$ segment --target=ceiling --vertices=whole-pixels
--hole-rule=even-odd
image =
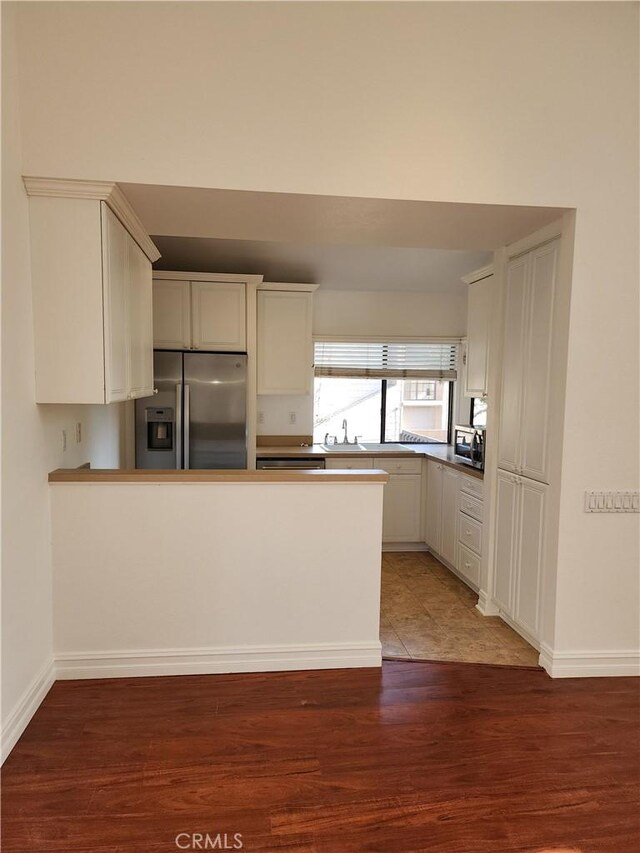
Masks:
[[[162,255],[155,267],[159,269],[210,272],[227,272],[263,275],[266,281],[315,283],[329,290],[406,291],[465,293],[467,288],[461,281],[462,276],[490,262],[493,255],[489,252],[368,246],[318,245],[206,238],[167,237],[154,235],[153,239]]]
[[[252,274],[263,274],[266,281],[313,282],[327,289],[462,292],[461,276],[489,262],[494,249],[524,237],[558,218],[565,209],[273,193],[123,183],[119,184],[162,254],[156,268]]]

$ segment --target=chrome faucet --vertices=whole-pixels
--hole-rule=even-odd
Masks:
[[[348,444],[348,435],[347,420],[343,419],[342,425],[342,429],[344,430],[343,444]]]

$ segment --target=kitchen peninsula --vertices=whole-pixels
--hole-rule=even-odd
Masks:
[[[49,474],[54,572],[54,640],[58,678],[80,678],[380,666],[379,615],[383,489],[388,477],[384,471],[185,471],[97,470],[82,468],[55,471]]]

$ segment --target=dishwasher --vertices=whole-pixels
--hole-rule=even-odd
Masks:
[[[314,470],[325,469],[325,462],[324,458],[317,459],[307,458],[287,458],[283,457],[273,458],[262,458],[258,457],[256,463],[257,470]]]

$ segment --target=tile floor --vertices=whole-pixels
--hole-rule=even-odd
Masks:
[[[484,617],[475,608],[478,596],[430,554],[421,552],[384,552],[382,559],[381,637],[383,656],[531,666],[538,666],[538,653],[523,639],[498,617]]]

